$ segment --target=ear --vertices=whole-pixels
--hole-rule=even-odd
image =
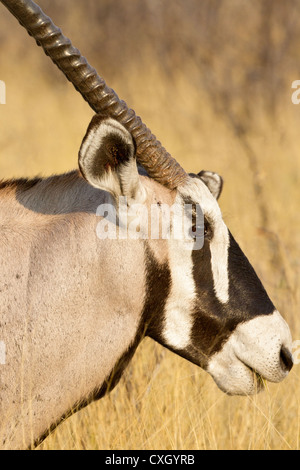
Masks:
[[[217,199],[220,197],[223,187],[223,179],[221,176],[216,173],[208,171],[203,171],[203,170],[198,173],[197,177],[199,177],[206,185],[214,197]]]
[[[92,186],[109,192],[116,198],[120,196],[126,196],[129,201],[140,202],[144,201],[145,197],[145,190],[141,183],[137,168],[135,153],[135,144],[131,135],[124,126],[117,121],[109,117],[103,115],[97,114],[92,119],[82,143],[79,153],[79,167],[83,176]]]

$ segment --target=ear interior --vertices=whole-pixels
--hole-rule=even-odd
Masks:
[[[219,174],[212,172],[203,170],[199,172],[197,176],[204,182],[212,194],[218,200],[220,196],[223,188],[223,179]]]
[[[97,114],[92,119],[82,143],[79,153],[79,166],[82,173],[86,180],[92,185],[96,187],[110,192],[115,196],[124,195],[134,199],[141,186],[138,174],[135,156],[135,144],[131,135],[119,122],[109,117]]]

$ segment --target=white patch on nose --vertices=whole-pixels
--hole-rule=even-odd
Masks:
[[[214,290],[216,295],[218,299],[221,303],[227,303],[229,299],[229,287],[228,264],[229,237],[229,233],[227,228],[222,221],[215,230],[213,238],[210,243],[211,259],[211,265],[214,283]]]
[[[235,350],[237,357],[247,365],[260,373],[263,377],[272,382],[279,382],[287,375],[287,371],[282,368],[280,362],[280,353],[282,346],[291,351],[292,347],[292,343],[291,334],[288,325],[276,309],[272,315],[262,315],[255,318],[238,326],[235,332],[236,339]]]
[[[180,242],[172,241],[170,244],[170,253],[169,260],[172,284],[171,291],[166,303],[163,335],[167,344],[177,349],[182,349],[188,346],[191,340],[191,332],[193,325],[192,311],[193,307],[193,303],[196,296],[194,279],[193,274],[193,265],[191,253],[186,250],[180,249]]]
[[[256,393],[258,385],[254,371],[267,380],[274,382],[279,382],[287,376],[288,371],[282,367],[280,359],[280,353],[283,346],[291,351],[292,345],[292,341],[290,331],[288,325],[276,309],[273,314],[267,315],[260,315],[246,322],[239,324],[220,351],[213,355],[209,361],[207,370],[214,379],[220,389],[229,394],[234,394],[239,395]]]

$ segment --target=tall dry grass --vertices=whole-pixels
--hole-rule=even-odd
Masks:
[[[117,92],[135,109],[168,149],[188,171],[213,170],[223,175],[225,184],[220,204],[227,224],[252,262],[274,302],[291,326],[294,339],[300,339],[299,243],[300,239],[299,144],[300,107],[291,103],[291,82],[300,78],[297,44],[300,34],[297,16],[298,2],[227,0],[175,0],[171,5],[160,0],[108,1],[77,0],[64,2],[40,0],[40,4],[64,30]],[[287,379],[280,385],[269,385],[264,393],[254,397],[228,397],[218,390],[209,375],[146,338],[142,343],[119,385],[110,395],[86,408],[63,423],[39,448],[46,449],[299,449],[300,428],[300,370],[297,364]],[[10,15],[1,9],[1,32],[0,77],[7,85],[7,105],[0,105],[0,174],[2,178],[63,172],[76,167],[78,148],[93,113]]]

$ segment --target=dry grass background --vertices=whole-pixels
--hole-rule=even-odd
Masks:
[[[299,272],[300,194],[299,189],[300,107],[291,103],[291,82],[300,78],[300,3],[296,0],[200,0],[72,0],[38,0],[40,4],[115,90],[142,118],[168,149],[188,171],[213,170],[223,175],[226,184],[220,203],[226,222],[255,267],[275,304],[290,324],[294,339],[300,339],[299,305],[300,301]],[[39,448],[46,449],[300,449],[300,366],[295,366],[289,377],[280,385],[269,385],[266,392],[254,397],[228,397],[219,391],[209,375],[146,338],[141,345],[117,388],[108,396],[78,413],[61,425]],[[58,173],[76,167],[78,149],[92,114],[89,108],[10,15],[1,6],[0,31],[0,77],[7,85],[7,105],[0,105],[0,178]]]

